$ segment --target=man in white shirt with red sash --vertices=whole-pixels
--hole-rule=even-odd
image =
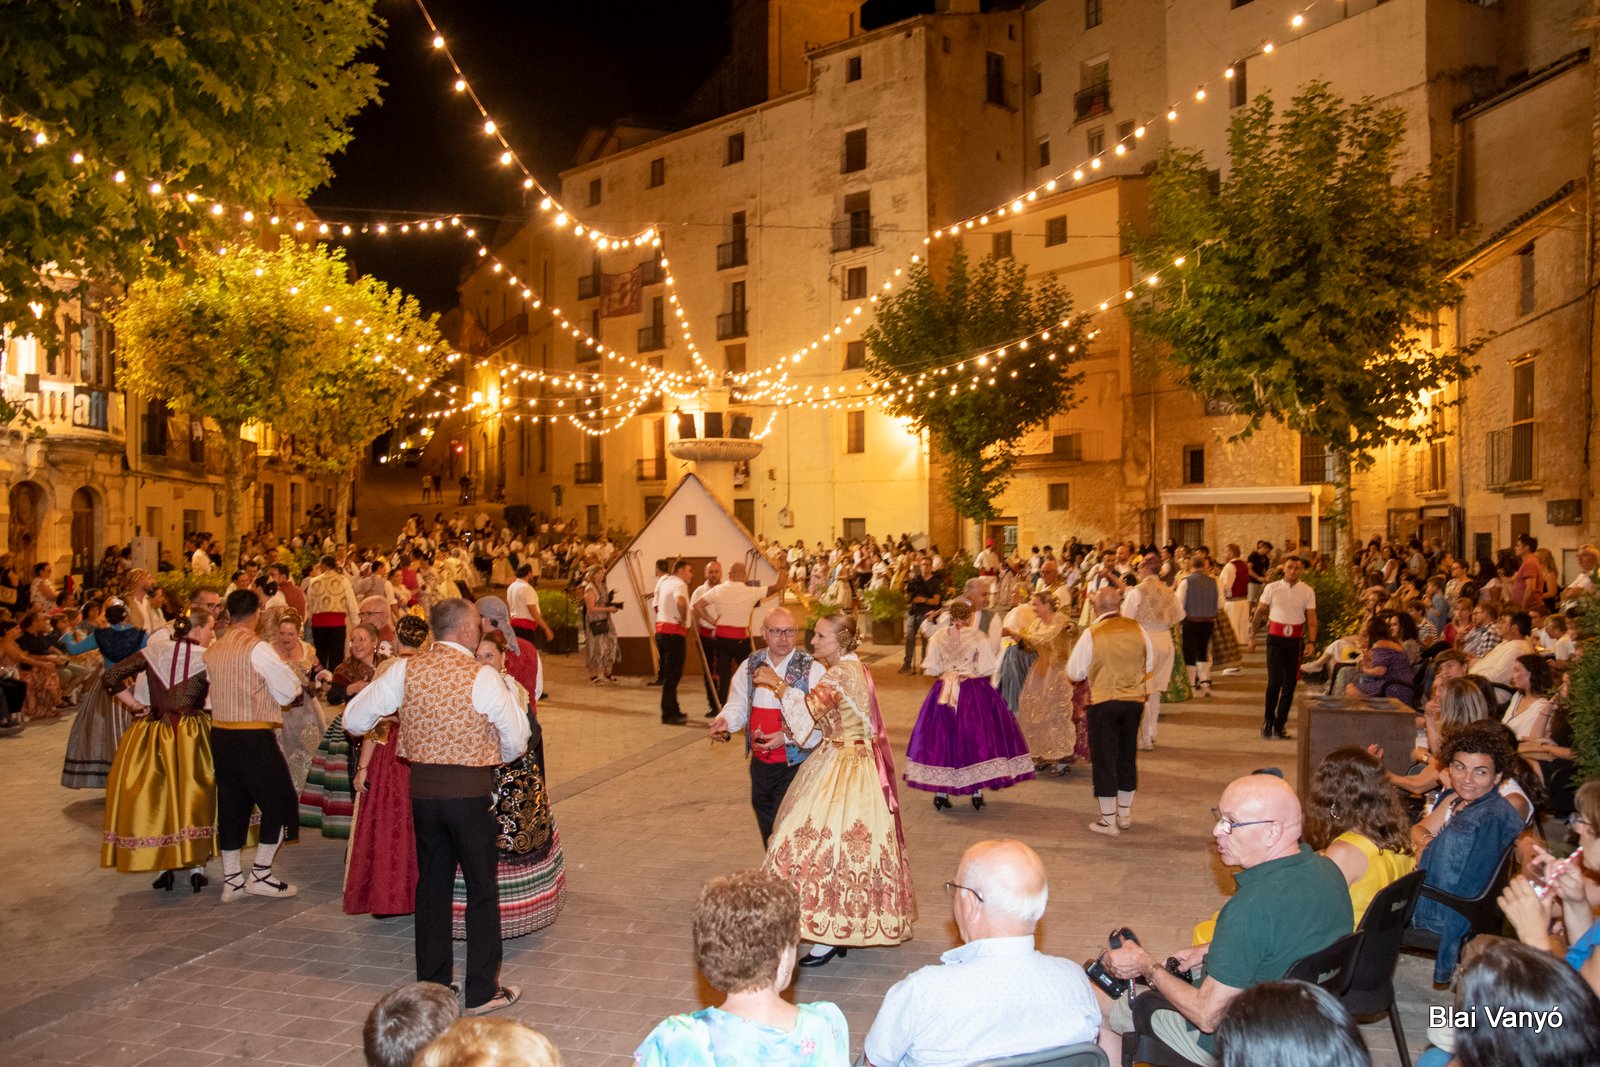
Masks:
[[[708,613],[705,605],[711,593],[724,585],[722,563],[713,559],[705,565],[705,581],[693,591],[689,601],[689,616],[698,635],[697,640],[705,673],[703,677],[708,705],[705,718],[715,718],[727,697],[729,681],[723,676],[717,655],[715,614]]]
[[[675,725],[688,721],[678,705],[677,688],[685,663],[687,627],[690,623],[688,612],[688,581],[693,572],[692,563],[678,559],[657,586],[654,601],[656,640],[660,655],[662,686],[660,706],[662,723]]]
[[[768,647],[749,656],[734,673],[728,700],[721,715],[707,727],[713,740],[726,741],[734,731],[747,728],[747,750],[750,755],[751,797],[764,847],[770,837],[778,810],[805,754],[820,741],[820,730],[808,738],[790,738],[785,734],[781,707],[788,701],[802,701],[825,672],[824,666],[796,647],[798,628],[793,614],[781,606],[767,613],[763,632]]]
[[[1287,740],[1286,724],[1299,676],[1299,667],[1305,642],[1315,645],[1317,630],[1315,590],[1300,580],[1303,563],[1296,555],[1283,559],[1283,579],[1268,584],[1262,592],[1257,611],[1257,624],[1264,615],[1269,623],[1266,660],[1267,670],[1263,737]]]
[[[739,666],[750,654],[750,624],[752,615],[758,604],[782,591],[787,582],[787,574],[780,571],[776,585],[763,588],[759,583],[747,585],[747,572],[744,563],[735,563],[729,569],[729,580],[710,589],[701,600],[701,617],[713,622],[713,638],[715,655],[719,708],[727,703],[731,691],[732,679]]]

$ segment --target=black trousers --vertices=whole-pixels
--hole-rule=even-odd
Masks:
[[[1092,774],[1093,792],[1096,797],[1113,797],[1120,791],[1134,791],[1137,787],[1137,751],[1138,733],[1144,705],[1141,701],[1115,700],[1090,704],[1086,711],[1087,728],[1092,758]]]
[[[681,714],[677,697],[677,687],[682,675],[686,651],[686,639],[684,635],[657,632],[656,639],[660,657],[662,684],[660,704],[662,717],[667,718]]]
[[[925,618],[927,613],[921,614],[910,614],[907,618],[907,625],[908,629],[904,655],[903,667],[909,669],[913,664],[914,653],[919,636],[920,627]]]
[[[469,1008],[482,1004],[496,995],[502,954],[498,890],[497,824],[492,814],[490,796],[448,799],[411,799],[419,874],[415,894],[414,932],[417,980],[449,987],[453,977],[452,902],[455,871],[459,864],[466,885],[467,904],[465,918],[467,941],[465,1000]]]
[[[1302,639],[1278,636],[1269,634],[1267,638],[1266,655],[1267,678],[1264,713],[1264,727],[1276,733],[1284,733],[1296,689],[1303,645]]]
[[[726,705],[733,675],[750,655],[750,644],[748,638],[717,637],[715,641],[719,700],[722,705]]]
[[[1186,666],[1194,666],[1201,662],[1209,662],[1212,658],[1209,648],[1213,634],[1215,623],[1214,618],[1201,620],[1184,619],[1181,623],[1181,634],[1182,654]]]
[[[219,848],[224,851],[237,851],[245,846],[253,807],[261,811],[260,841],[269,844],[298,839],[298,798],[286,763],[273,730],[261,728],[239,729],[214,728],[211,732],[211,745],[216,778]]]
[[[751,800],[765,849],[773,830],[777,813],[791,784],[799,769],[799,764],[791,766],[785,762],[768,763],[757,759],[752,755],[749,760],[751,783]]]
[[[324,626],[312,625],[311,630],[313,643],[317,657],[323,668],[332,671],[342,663],[345,657],[346,626]]]

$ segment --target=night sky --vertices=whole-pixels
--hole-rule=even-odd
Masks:
[[[623,118],[669,125],[728,49],[728,0],[616,1],[560,4],[531,0],[431,0],[429,9],[470,81],[522,159],[548,184],[570,164],[586,130]],[[498,146],[482,133],[481,120],[469,100],[453,91],[449,62],[431,47],[428,29],[413,0],[378,0],[378,12],[389,23],[383,47],[372,56],[382,79],[381,101],[356,117],[351,145],[332,161],[336,178],[309,200],[331,222],[439,213],[516,218],[525,196],[515,169],[498,164]],[[358,268],[417,295],[429,311],[443,312],[455,305],[460,268],[475,256],[471,245],[459,238],[354,236],[345,243]]]

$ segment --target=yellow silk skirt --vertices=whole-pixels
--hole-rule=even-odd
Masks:
[[[180,716],[175,728],[166,716],[134,721],[121,739],[109,775],[100,866],[127,872],[163,871],[201,865],[215,854],[216,795],[214,765],[209,741],[210,721],[206,715]]]

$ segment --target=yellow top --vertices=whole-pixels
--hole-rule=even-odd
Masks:
[[[1368,860],[1366,871],[1358,880],[1349,886],[1355,926],[1359,926],[1374,897],[1384,888],[1412,871],[1416,865],[1416,857],[1392,851],[1379,849],[1371,840],[1353,830],[1342,833],[1335,841],[1346,843],[1361,852]]]

